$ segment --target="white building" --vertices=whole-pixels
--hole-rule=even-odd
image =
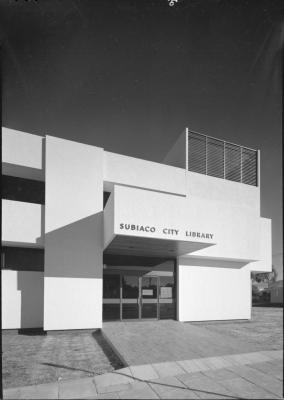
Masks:
[[[43,137],[3,128],[2,151],[3,194],[2,211],[2,329],[42,327],[46,330],[61,330],[101,328],[103,320],[116,320],[153,318],[158,319],[172,318],[183,321],[251,319],[251,271],[271,271],[271,220],[260,217],[260,201],[259,152],[186,130],[180,137],[162,164],[112,153],[100,148],[47,135]]]

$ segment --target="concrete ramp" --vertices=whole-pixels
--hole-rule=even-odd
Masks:
[[[126,366],[148,364],[170,361],[198,359],[198,358],[220,356],[229,354],[246,353],[260,350],[257,344],[247,342],[239,338],[231,337],[225,334],[216,333],[207,328],[189,323],[184,323],[172,320],[167,320],[163,321],[111,322],[103,323],[102,333],[115,352]]]

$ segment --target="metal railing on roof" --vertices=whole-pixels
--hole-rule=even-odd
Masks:
[[[199,133],[193,131],[187,130],[188,134],[187,164],[189,171],[195,172],[215,177],[229,180],[255,186],[258,186],[258,151],[229,142],[214,138],[210,136]]]

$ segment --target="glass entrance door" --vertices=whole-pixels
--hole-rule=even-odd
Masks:
[[[140,278],[141,293],[140,302],[141,314],[141,318],[146,319],[146,318],[153,319],[158,319],[158,277],[146,277],[144,276]]]
[[[104,321],[154,319],[176,319],[176,288],[174,264],[173,260],[168,260],[157,266],[155,270],[134,265],[111,266],[105,265],[103,277],[103,319]]]
[[[140,292],[139,287],[139,277],[134,275],[123,275],[122,278],[122,319],[138,319],[140,316],[140,310],[139,303],[140,305],[139,292]]]
[[[122,275],[122,319],[158,319],[158,277],[150,277],[130,275]]]

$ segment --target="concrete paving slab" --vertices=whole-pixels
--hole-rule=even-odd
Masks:
[[[207,358],[203,358],[199,359],[189,360],[191,361],[199,367],[199,370],[202,371],[211,370],[209,369],[216,368],[209,364],[211,363],[207,361],[209,359]]]
[[[16,399],[58,399],[58,384],[57,382],[55,383],[47,384],[35,385],[25,386],[18,388],[17,389],[17,393],[14,393],[18,396],[13,398]],[[5,395],[4,398],[8,398]]]
[[[114,372],[96,376],[93,379],[95,383],[98,393],[99,393],[101,388],[106,386],[123,384],[132,383],[133,381],[132,374],[131,374],[129,369],[128,368],[129,372]]]
[[[230,362],[231,362],[232,365],[244,365],[249,364],[252,362],[247,358],[246,358],[245,354],[231,354],[229,355],[223,356],[223,360],[224,359]]]
[[[264,354],[260,352],[254,352],[252,353],[247,353],[246,356],[247,359],[251,360],[252,363],[265,362],[271,360],[271,358]]]
[[[185,384],[188,388],[196,393],[200,398],[219,399],[226,397],[227,398],[234,398],[236,397],[234,393],[220,384],[219,382],[215,381],[209,377],[205,376],[201,371],[200,373],[181,375],[176,378]]]
[[[204,363],[209,367],[205,370],[208,370],[208,368],[211,370],[213,370],[217,369],[222,368],[222,364],[218,362],[218,358],[216,357],[217,358],[211,357],[206,358],[202,359],[203,363]]]
[[[263,398],[267,399],[276,398],[280,398],[277,396],[273,396],[269,391],[268,393],[265,389],[261,388],[250,382],[249,382],[241,377],[238,378],[223,380],[222,385],[237,396],[242,398],[257,399]]]
[[[160,363],[152,364],[152,366],[155,370],[160,378],[162,378],[168,376],[173,376],[185,373],[186,371],[176,362],[163,362],[165,363]]]
[[[85,398],[88,399],[118,399],[120,398],[117,392],[116,393],[112,393],[98,394],[97,396],[93,397]]]
[[[174,377],[165,377],[154,381],[149,384],[152,388],[158,395],[162,399],[199,399],[199,396],[194,392],[190,390],[180,381]]]
[[[93,378],[84,378],[82,379],[75,380],[61,381],[59,383],[59,399],[83,399],[90,396],[94,396],[97,395],[97,391],[95,385],[93,381]]]
[[[258,363],[250,365],[251,367],[274,377],[275,378],[281,381],[283,381],[283,365],[282,361],[280,362],[278,362],[278,360],[273,361],[269,362],[262,363]]]
[[[3,398],[6,399],[18,399],[20,394],[20,392],[18,388],[8,388],[10,389],[5,389],[3,392]]]
[[[232,379],[238,376],[232,371],[228,369],[220,369],[218,370],[214,370],[206,371],[202,372],[204,375],[214,380],[215,381],[221,381],[228,379]]]
[[[201,367],[194,362],[194,360],[183,360],[181,361],[177,361],[177,364],[181,366],[187,373],[193,373],[198,372],[203,369]]]
[[[147,380],[158,379],[159,377],[158,373],[155,370],[152,366],[153,365],[148,365],[130,366],[130,369],[134,378],[143,380]]]
[[[273,350],[271,351],[261,351],[261,353],[271,358],[272,359],[283,359],[283,350]]]
[[[209,357],[211,358],[207,358],[207,363],[208,363],[214,367],[213,369],[225,368],[226,367],[231,364],[226,360],[225,360],[221,357]]]
[[[268,392],[275,396],[281,397],[283,393],[283,383],[269,375],[248,366],[236,367],[238,366],[234,366],[229,368],[231,370],[237,375],[252,383],[258,387],[260,387],[264,389]]]
[[[59,394],[59,387],[57,381],[56,383],[44,384],[39,385],[35,385],[34,387],[36,394],[37,397],[35,398],[44,399],[57,399]]]
[[[99,394],[108,393],[112,393],[124,391],[130,390],[132,388],[133,384],[129,383],[124,383],[126,384],[119,384],[108,386],[104,386],[98,387],[98,390]]]
[[[132,373],[129,367],[125,367],[123,368],[118,369],[114,371],[113,372],[113,373],[118,374],[120,374],[124,376],[132,377]]]
[[[133,384],[131,389],[126,391],[119,392],[119,395],[118,393],[120,399],[155,399],[159,398],[155,391],[146,383],[144,382],[135,382],[137,383]]]

